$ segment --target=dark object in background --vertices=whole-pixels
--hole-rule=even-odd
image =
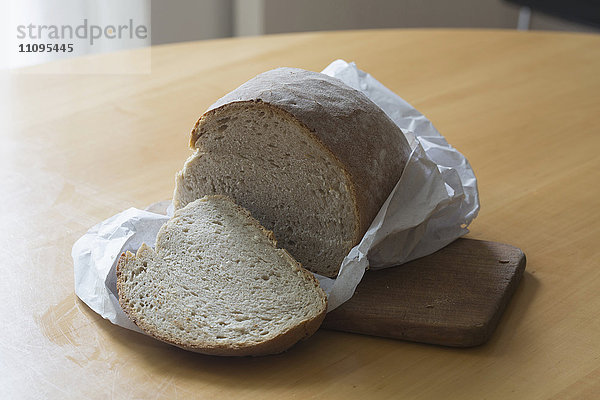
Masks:
[[[506,2],[518,5],[522,7],[527,7],[534,12],[539,12],[573,22],[583,24],[594,27],[600,28],[600,0],[511,0],[505,0]]]

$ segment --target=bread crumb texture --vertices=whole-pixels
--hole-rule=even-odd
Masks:
[[[175,216],[160,229],[155,250],[143,244],[136,255],[129,253],[122,255],[117,268],[117,285],[122,308],[143,331],[158,339],[185,349],[207,354],[236,356],[272,354],[282,352],[298,341],[312,335],[318,328],[326,313],[326,296],[311,273],[302,268],[286,251],[278,248],[271,232],[266,230],[244,209],[225,196],[209,196],[193,201],[175,212]]]

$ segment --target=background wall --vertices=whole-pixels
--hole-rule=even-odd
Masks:
[[[333,29],[392,28],[399,27],[413,28],[424,27],[444,27],[499,28],[514,29],[517,23],[519,7],[500,0],[380,0],[330,0],[326,1],[316,0],[264,0],[265,6],[264,33],[271,33]],[[530,29],[549,30],[594,31],[589,27],[562,21],[534,11]]]
[[[380,0],[331,0],[327,1],[311,0],[298,1],[284,0],[265,0],[265,29],[267,33],[332,29],[357,29],[376,27],[386,28],[399,27],[477,27],[512,28],[516,27],[517,10],[497,0],[404,0],[400,1]]]
[[[495,28],[516,29],[519,7],[500,0],[295,0],[152,0],[152,36],[153,44],[224,37],[307,31],[348,29],[432,27]],[[560,30],[590,32],[600,32],[590,27],[561,20],[533,11],[530,29],[539,30]]]
[[[233,0],[151,0],[152,40],[152,44],[162,44],[182,41],[228,37],[233,35]]]

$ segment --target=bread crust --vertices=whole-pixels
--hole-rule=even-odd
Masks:
[[[201,146],[200,138],[204,133],[202,129],[205,120],[226,111],[230,105],[241,103],[249,108],[261,104],[284,113],[309,131],[313,139],[331,155],[347,177],[349,191],[355,199],[356,228],[353,246],[359,242],[402,174],[410,154],[410,147],[404,135],[394,122],[377,106],[362,93],[346,85],[341,81],[323,74],[292,68],[279,68],[261,74],[250,80],[217,101],[197,121],[191,133],[190,145],[194,150]]]
[[[160,332],[139,318],[138,314],[133,308],[124,288],[124,270],[130,266],[134,267],[137,260],[142,258],[145,253],[150,252],[153,256],[157,253],[144,243],[135,254],[128,252],[121,254],[116,269],[119,303],[122,309],[136,325],[146,333],[156,339],[187,350],[209,355],[230,356],[260,356],[280,353],[286,350],[299,341],[308,338],[317,331],[326,315],[327,303],[327,298],[315,276],[305,269],[286,251],[282,250],[282,256],[299,271],[303,274],[304,279],[315,285],[322,301],[321,311],[313,319],[308,319],[294,326],[271,339],[254,345],[233,346],[219,343],[212,343],[202,346],[191,345],[184,343],[169,335]],[[277,243],[272,231],[266,229],[244,208],[236,204],[226,196],[214,195],[203,198],[221,198],[231,202],[239,212],[245,215],[246,219],[259,229],[275,247]]]

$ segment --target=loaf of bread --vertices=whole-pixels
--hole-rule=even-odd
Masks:
[[[175,212],[174,216],[159,230],[155,250],[143,244],[135,255],[129,252],[121,256],[117,268],[117,287],[121,306],[138,327],[155,338],[185,349],[206,354],[234,356],[275,354],[284,351],[298,341],[312,335],[320,325],[326,313],[326,296],[312,274],[300,266],[285,250],[277,249],[272,233],[266,230],[245,210],[224,196],[208,196],[190,203]]]
[[[190,146],[197,150],[186,162],[176,181],[173,206],[178,209],[207,194],[222,194],[230,197],[247,209],[268,229],[273,230],[282,247],[286,249],[307,269],[326,276],[335,277],[342,261],[352,247],[358,243],[401,175],[411,150],[403,134],[384,112],[360,92],[347,86],[339,80],[322,74],[291,68],[281,68],[260,74],[216,102],[198,121],[192,131]]]

